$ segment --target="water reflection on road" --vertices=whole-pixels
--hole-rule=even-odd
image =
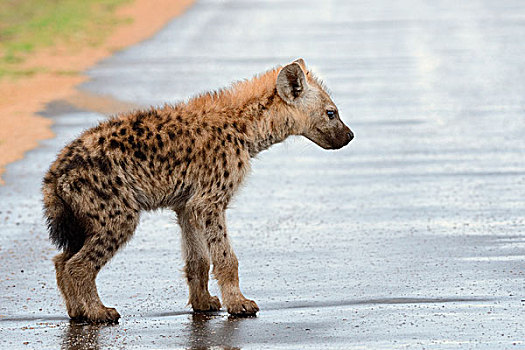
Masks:
[[[245,318],[227,317],[223,315],[209,313],[195,313],[190,315],[187,321],[182,322],[187,339],[181,341],[186,344],[185,349],[200,350],[214,348],[218,348],[228,350],[236,350],[241,348],[232,345],[238,336],[239,328],[239,324],[249,319]],[[69,350],[83,350],[88,349],[95,350],[107,348],[109,346],[120,348],[126,348],[126,339],[113,339],[110,344],[108,339],[100,339],[105,336],[100,333],[111,333],[111,330],[125,327],[118,324],[89,324],[84,322],[70,321],[65,328],[62,338],[62,349]]]

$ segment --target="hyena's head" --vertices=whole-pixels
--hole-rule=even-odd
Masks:
[[[277,92],[287,105],[292,108],[294,120],[299,126],[299,134],[306,137],[321,147],[327,149],[338,149],[348,144],[354,137],[353,133],[348,126],[347,127],[339,117],[338,109],[323,86],[323,84],[308,71],[304,62],[301,58],[285,66],[279,71],[276,83]]]

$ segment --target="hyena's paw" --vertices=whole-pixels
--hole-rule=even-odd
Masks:
[[[92,323],[117,323],[120,317],[120,315],[115,308],[101,307],[97,308],[89,311],[85,317],[85,320]]]
[[[216,311],[220,310],[221,306],[221,304],[218,297],[209,295],[207,297],[197,301],[195,300],[189,303],[192,305],[193,310],[197,312],[212,311]]]
[[[67,303],[66,302],[67,310],[68,314],[71,319],[77,321],[82,321],[86,319],[84,315],[83,308],[79,305],[74,305]]]
[[[255,301],[247,299],[243,297],[234,300],[228,303],[227,307],[228,313],[234,316],[239,316],[243,317],[250,316],[255,316],[259,309]]]

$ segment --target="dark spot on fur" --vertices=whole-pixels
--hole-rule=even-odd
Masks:
[[[98,155],[100,156],[95,157],[93,160],[97,167],[99,168],[101,172],[107,175],[110,172],[111,168],[111,164],[109,160],[104,156]]]
[[[205,224],[207,225],[205,226],[210,226],[211,222],[211,220],[209,219],[207,219]]]
[[[238,168],[242,168],[243,167],[243,163],[244,162],[240,161],[238,163]]]
[[[45,176],[43,181],[45,185],[46,184],[51,184],[53,181],[53,179],[49,174]]]
[[[122,202],[124,205],[125,206],[128,208],[134,209],[132,207],[126,198],[122,198]]]
[[[110,148],[113,149],[119,148],[119,142],[114,139],[111,139],[110,142]]]
[[[221,127],[217,127],[217,131],[220,135],[222,132],[222,128]]]
[[[120,126],[122,123],[122,121],[117,119],[112,119],[109,124],[113,126]]]
[[[122,179],[118,176],[117,175],[115,181],[118,186],[122,186],[123,184]]]
[[[99,215],[97,214],[93,214],[90,213],[86,214],[88,217],[97,221],[99,220]]]
[[[81,190],[80,186],[78,181],[74,181],[71,185],[72,185],[72,189],[76,192],[80,192]]]
[[[171,130],[170,132],[169,130],[168,135],[170,139],[170,140],[174,140],[175,136],[175,135]]]
[[[135,157],[143,161],[147,160],[146,159],[146,155],[141,151],[135,151],[134,154]]]
[[[90,156],[87,156],[86,159],[86,161],[90,167],[94,167],[94,164]]]
[[[125,173],[127,168],[126,162],[125,160],[121,160],[119,163],[122,169],[122,171],[123,169]]]
[[[119,135],[126,135],[127,130],[125,128],[121,128],[119,133],[121,134]]]
[[[86,162],[83,157],[79,155],[75,155],[72,160],[69,163],[68,162],[64,168],[65,172],[67,172],[74,169],[79,168],[85,167]]]
[[[98,140],[98,144],[101,145],[103,145],[105,141],[105,137],[100,137]]]

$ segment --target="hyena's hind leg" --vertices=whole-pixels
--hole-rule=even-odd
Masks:
[[[68,314],[72,319],[76,319],[82,316],[82,308],[77,295],[75,295],[75,291],[71,285],[70,277],[65,270],[65,263],[75,254],[70,252],[66,251],[57,255],[52,259],[55,265],[57,284],[62,295],[65,301]]]
[[[119,313],[113,308],[109,308],[103,305],[98,294],[95,281],[98,273],[103,266],[111,259],[119,248],[130,239],[138,223],[138,213],[134,212],[123,212],[120,209],[117,216],[112,215],[112,219],[104,218],[100,218],[90,226],[98,229],[95,233],[89,234],[82,248],[72,257],[65,264],[65,272],[68,276],[72,290],[72,295],[78,296],[75,300],[78,304],[72,308],[81,307],[81,315],[78,317],[93,322],[116,322],[120,317]]]
[[[198,210],[187,208],[181,210],[177,210],[178,220],[182,233],[182,250],[185,261],[185,265],[184,269],[189,289],[189,301],[194,311],[216,311],[220,309],[221,305],[217,296],[211,296],[208,290],[208,286],[210,263],[209,251],[206,242],[203,230],[204,224]]]

